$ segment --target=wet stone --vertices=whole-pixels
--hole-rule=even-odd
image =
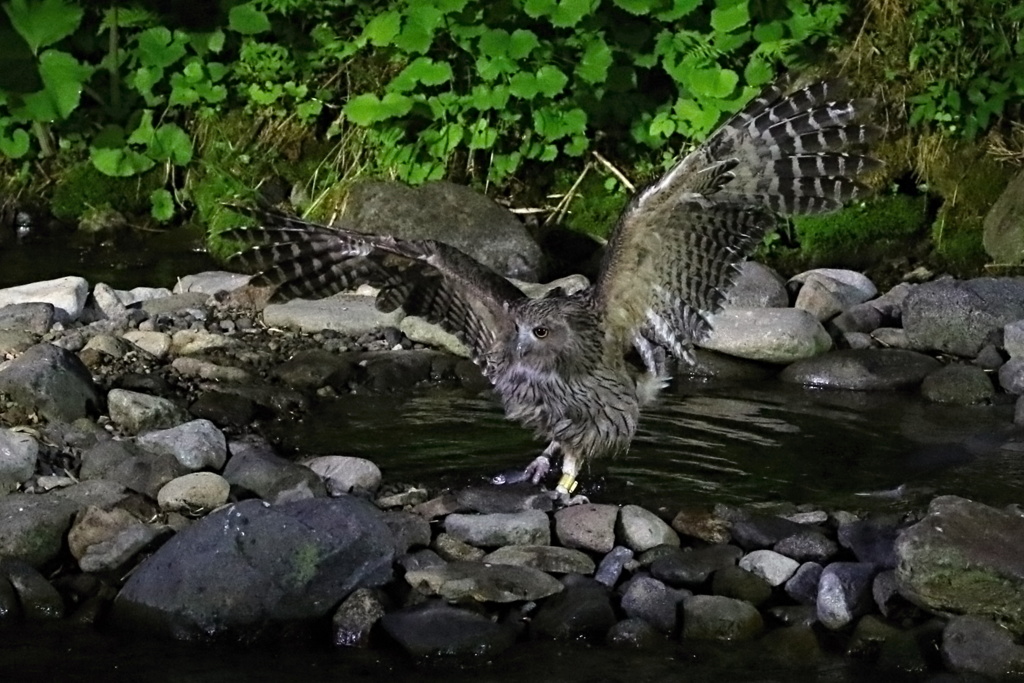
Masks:
[[[107,396],[108,410],[112,421],[127,433],[133,434],[153,430],[169,428],[186,421],[186,414],[178,405],[168,399],[123,389],[112,389]]]
[[[803,605],[815,605],[817,601],[819,583],[824,567],[816,562],[811,561],[803,563],[786,583],[784,587],[786,594],[795,601]]]
[[[157,501],[161,509],[167,511],[182,511],[192,513],[212,510],[226,503],[229,497],[230,485],[226,478],[211,472],[195,472],[170,480],[157,492]]]
[[[573,549],[544,545],[510,545],[498,549],[490,553],[483,558],[484,563],[513,565],[528,567],[548,573],[566,574],[570,573],[586,575],[594,574],[595,568],[593,560],[583,552]]]
[[[786,627],[797,626],[803,626],[808,627],[817,623],[817,616],[815,607],[811,605],[778,605],[768,609],[766,613],[773,621]]]
[[[752,514],[733,522],[730,529],[734,541],[742,548],[747,551],[769,548],[784,539],[807,530],[805,526],[773,515]]]
[[[711,595],[697,595],[683,599],[683,625],[682,636],[684,640],[703,640],[736,641],[749,640],[759,635],[764,628],[763,620],[757,609],[751,604],[730,598]]]
[[[50,582],[36,569],[28,563],[19,559],[10,557],[0,557],[0,579],[6,579],[17,594],[21,614],[28,620],[49,620],[63,618],[65,611],[64,601]]]
[[[839,550],[837,543],[818,531],[811,529],[807,529],[783,539],[776,543],[773,549],[779,553],[800,562],[814,561],[819,562],[826,562],[835,556]]]
[[[531,510],[539,510],[543,512],[547,512],[553,509],[553,501],[546,493],[537,491],[535,487],[524,489],[506,486],[479,486],[463,489],[457,492],[456,499],[460,509],[465,509],[480,513],[512,513]]]
[[[321,479],[308,468],[289,461],[275,454],[270,446],[257,438],[230,442],[229,447],[231,454],[222,475],[232,486],[271,502],[325,496],[326,489]]]
[[[454,512],[461,511],[461,507],[455,495],[451,494],[444,494],[435,498],[416,504],[413,508],[413,512],[427,519],[433,519],[446,516]]]
[[[53,304],[44,302],[27,302],[23,303],[13,304],[0,307],[0,331],[23,331],[39,335],[47,333],[53,325],[55,320],[55,309]]]
[[[598,553],[609,553],[615,545],[615,524],[619,511],[618,507],[611,505],[585,504],[563,508],[555,513],[555,529],[557,537],[563,546]]]
[[[0,626],[17,623],[22,617],[22,611],[20,601],[17,593],[10,581],[4,576],[0,576]]]
[[[595,580],[609,588],[614,587],[621,575],[625,564],[633,559],[633,551],[623,546],[617,546],[603,557],[595,573]]]
[[[991,402],[995,395],[995,389],[989,377],[980,366],[961,364],[950,364],[928,375],[921,384],[921,393],[926,399],[939,403],[958,405],[972,405]]]
[[[627,616],[644,620],[663,633],[670,633],[675,630],[677,621],[677,609],[678,595],[662,582],[649,576],[636,576],[629,582],[622,596],[621,607]]]
[[[332,617],[333,642],[335,646],[365,648],[369,646],[371,630],[385,614],[384,607],[375,590],[367,588],[358,588],[344,600]]]
[[[1010,633],[992,620],[978,616],[955,616],[947,623],[942,636],[941,651],[943,662],[951,670],[963,673],[976,674],[992,680],[1017,679],[1024,674],[1024,646],[1017,644]]]
[[[462,561],[476,561],[481,560],[487,553],[483,550],[472,546],[446,533],[442,532],[435,537],[432,547],[440,557],[449,562]]]
[[[662,557],[656,560],[650,566],[651,575],[671,585],[679,585],[692,586],[702,584],[716,571],[722,568],[735,565],[743,553],[739,548],[729,545],[716,545]]]
[[[189,406],[188,411],[192,416],[196,418],[209,420],[219,427],[238,427],[249,424],[256,417],[257,411],[255,402],[248,398],[239,395],[214,390],[204,392]]]
[[[111,440],[101,442],[83,452],[79,476],[83,480],[105,479],[118,482],[129,489],[155,498],[161,487],[171,480],[189,471],[169,453],[148,453],[141,450],[133,442],[125,440]]]
[[[665,643],[665,638],[657,629],[645,620],[638,618],[628,618],[614,624],[609,630],[605,639],[606,645],[619,649],[630,650],[652,650],[664,647]]]
[[[536,636],[561,640],[566,640],[579,637],[596,638],[603,638],[607,632],[617,621],[608,590],[596,582],[580,582],[569,586],[563,591],[545,601],[531,623],[531,632]]]
[[[74,353],[50,344],[43,343],[30,347],[19,356],[0,367],[0,390],[25,407],[38,412],[50,420],[69,422],[99,411],[100,395],[88,369]]]
[[[820,577],[816,604],[818,619],[827,629],[838,630],[852,623],[856,618],[869,611],[873,605],[871,590],[874,577],[878,570],[874,564],[861,562],[837,562],[829,565],[824,569]]]
[[[877,574],[872,585],[872,596],[876,606],[885,617],[893,616],[896,608],[905,601],[899,593],[898,588],[898,583],[895,570],[889,569]]]
[[[729,529],[730,523],[711,512],[703,509],[683,509],[678,512],[671,522],[672,528],[680,534],[701,540],[710,544],[722,544],[727,543],[732,539]]]
[[[406,572],[411,571],[444,565],[445,561],[435,551],[428,548],[424,548],[401,556],[395,562]]]
[[[382,474],[378,466],[370,460],[357,457],[332,455],[313,458],[302,463],[323,478],[328,492],[333,496],[349,493],[361,493],[372,494],[379,488],[382,480]]]
[[[136,438],[136,443],[147,451],[172,454],[184,467],[191,471],[207,469],[222,469],[227,459],[227,445],[225,435],[210,421],[201,419],[190,421],[172,428],[145,433]]]
[[[771,550],[756,550],[746,555],[739,560],[739,567],[760,576],[772,586],[778,586],[783,584],[793,576],[799,566],[797,561]]]
[[[671,527],[652,512],[636,505],[626,505],[621,508],[616,526],[617,533],[623,544],[637,552],[642,552],[656,546],[663,545],[672,545],[676,546],[680,545],[679,537]]]
[[[730,566],[718,570],[713,574],[711,590],[713,594],[744,601],[759,606],[772,597],[772,585],[759,575],[737,566]]]
[[[431,531],[429,522],[422,517],[413,513],[399,510],[385,511],[383,519],[393,533],[396,544],[396,555],[402,555],[408,553],[411,548],[429,546],[431,541]]]
[[[469,514],[455,513],[445,519],[445,531],[454,538],[475,546],[494,547],[509,545],[549,545],[551,541],[549,517],[538,509],[515,513]]]
[[[22,483],[31,478],[35,471],[39,452],[39,445],[36,439],[31,434],[0,428],[0,496],[15,489]]]
[[[527,600],[538,600],[562,591],[564,587],[557,580],[543,572],[526,567],[509,565],[487,565],[481,562],[454,562],[441,566],[427,567],[405,573],[405,581],[422,594],[437,595],[453,602],[468,599],[484,602],[497,602],[502,603]]]
[[[838,541],[842,546],[851,550],[859,561],[873,563],[882,568],[892,568],[896,566],[897,560],[895,549],[895,543],[901,527],[896,520],[882,519],[865,519],[839,525],[837,533]]]
[[[1012,358],[1000,367],[998,373],[998,377],[1000,385],[1007,393],[1014,395],[1024,395],[1024,357]]]
[[[140,522],[129,526],[120,531],[108,539],[89,546],[79,560],[79,567],[85,572],[106,572],[119,570],[126,566],[137,554],[148,546],[157,538],[164,533],[164,529]]]
[[[852,349],[838,351],[794,363],[783,370],[779,377],[784,381],[819,387],[855,390],[890,390],[917,387],[927,375],[941,367],[939,361],[925,354],[914,351],[895,349]]]
[[[494,622],[485,615],[451,606],[441,600],[430,600],[415,606],[402,609],[383,615],[381,622],[384,631],[413,657],[464,657],[469,658],[494,657],[510,647],[516,641],[517,631],[512,624]]]

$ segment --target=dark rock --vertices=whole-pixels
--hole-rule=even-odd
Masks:
[[[532,281],[540,281],[541,250],[515,216],[486,197],[468,187],[444,181],[426,183],[415,189],[399,183],[372,181],[353,185],[347,196],[343,217],[346,222],[363,232],[392,235],[406,239],[436,239],[459,248],[505,276]]]
[[[273,369],[271,376],[291,387],[303,391],[313,391],[328,384],[334,374],[333,386],[339,384],[343,375],[345,383],[352,372],[352,367],[357,361],[357,354],[340,354],[321,349],[306,349],[296,353],[291,357]]]
[[[431,529],[428,521],[422,517],[410,512],[394,510],[384,512],[383,519],[391,530],[396,542],[395,554],[402,555],[408,553],[410,549],[418,546],[422,547],[429,546],[432,538]]]
[[[429,350],[367,352],[360,356],[358,382],[376,392],[390,392],[409,389],[419,383],[429,381],[432,362],[437,352]]]
[[[996,394],[992,382],[982,368],[974,365],[958,364],[950,364],[931,373],[922,382],[921,393],[928,400],[939,403],[959,405],[971,405],[991,402]]]
[[[205,469],[220,470],[225,464],[227,457],[227,445],[225,435],[209,420],[197,419],[166,429],[148,432],[137,437],[136,443],[148,452],[172,455],[190,471]]]
[[[633,551],[623,546],[617,546],[605,555],[600,562],[595,574],[595,580],[607,587],[611,588],[615,586],[619,579],[626,563],[633,559]]]
[[[426,548],[399,557],[396,562],[403,570],[408,571],[443,565],[446,562],[433,550]]]
[[[55,309],[52,303],[38,302],[28,302],[0,307],[0,330],[7,331],[24,331],[40,335],[47,333],[55,322]]]
[[[1024,395],[1020,396],[1015,403],[1014,416],[1013,421],[1015,425],[1024,426]]]
[[[787,595],[802,605],[815,605],[817,601],[819,582],[824,567],[816,562],[805,562],[800,566],[792,577],[786,583],[784,588]]]
[[[871,590],[874,577],[878,570],[874,564],[861,562],[836,562],[825,567],[819,580],[816,604],[818,619],[826,628],[837,630],[849,625],[858,617],[868,612],[873,604]]]
[[[628,584],[621,600],[621,607],[628,617],[643,619],[663,633],[670,633],[675,630],[677,623],[677,608],[678,596],[662,582],[649,576],[636,576]]]
[[[769,608],[766,613],[775,621],[785,626],[812,626],[817,623],[817,619],[816,608],[812,605],[780,605]]]
[[[903,305],[903,325],[914,348],[945,352],[969,358],[976,356],[983,346],[1000,336],[1005,324],[1024,318],[1024,279],[994,278],[979,278],[965,281],[946,279],[921,284],[910,293]]]
[[[114,625],[144,633],[158,633],[185,640],[229,639],[246,640],[267,635],[280,623],[322,617],[357,588],[378,586],[390,579],[395,542],[379,511],[366,501],[346,496],[302,500],[274,506],[252,499],[218,510],[177,534],[139,566],[116,597],[112,617]]]
[[[665,646],[665,638],[647,621],[637,618],[628,618],[614,624],[609,630],[605,639],[605,644],[611,647],[628,650],[652,650]]]
[[[872,595],[876,606],[883,615],[888,618],[895,616],[896,609],[902,604],[907,604],[899,593],[895,570],[890,569],[881,572],[875,577],[872,587]]]
[[[1016,540],[1024,537],[1024,517],[954,496],[942,496],[933,500],[925,517],[918,523],[902,531],[896,543],[896,553],[899,559],[896,573],[900,593],[916,604],[933,611],[974,614],[992,617],[1017,634],[1024,634],[1024,556],[1020,552]]]
[[[235,394],[216,390],[204,391],[189,407],[188,412],[194,417],[208,420],[220,427],[237,427],[249,424],[256,417],[257,411],[255,402],[249,398]]]
[[[230,442],[229,449],[231,456],[223,472],[223,476],[233,486],[271,502],[284,498],[295,497],[318,497],[327,495],[325,485],[319,476],[308,468],[289,461],[276,455],[268,445],[257,438]]]
[[[556,535],[561,544],[567,547],[599,553],[609,553],[615,545],[615,524],[619,511],[616,506],[610,505],[583,504],[565,507],[554,514]]]
[[[1024,395],[1024,357],[1012,358],[999,368],[998,375],[1000,386],[1008,393],[1014,395]]]
[[[826,562],[836,555],[839,550],[837,543],[815,529],[806,529],[781,540],[774,545],[774,550],[799,562],[813,561],[818,562]]]
[[[874,563],[881,568],[895,568],[897,560],[895,550],[896,539],[900,532],[900,526],[895,520],[884,519],[864,519],[842,524],[838,528],[837,535],[840,545],[851,550],[860,562]]]
[[[446,493],[435,498],[419,503],[414,506],[412,511],[428,520],[440,517],[444,517],[452,513],[463,510],[455,495]]]
[[[338,608],[332,619],[333,642],[335,646],[365,648],[369,646],[371,631],[385,614],[384,606],[374,590],[367,588],[358,588],[349,595]]]
[[[18,488],[32,477],[36,470],[39,452],[39,441],[31,434],[7,429],[0,427],[0,496]]]
[[[818,638],[811,624],[798,621],[792,625],[771,630],[758,641],[759,652],[763,652],[768,661],[787,670],[795,670],[815,669],[821,666],[828,656],[822,648]]]
[[[683,600],[683,623],[682,636],[684,640],[703,640],[736,641],[749,640],[760,634],[764,628],[763,620],[757,609],[751,604],[730,598],[710,595],[694,595]]]
[[[786,307],[790,303],[784,280],[775,270],[755,261],[746,261],[740,264],[734,284],[728,291],[726,298],[727,305],[740,308],[775,307]]]
[[[780,541],[791,536],[806,531],[806,526],[776,516],[753,514],[732,522],[731,533],[734,540],[743,550],[749,551],[771,547]]]
[[[563,591],[545,601],[534,618],[531,625],[532,633],[538,636],[564,640],[580,637],[602,638],[617,621],[608,590],[600,584],[594,582],[569,586]]]
[[[882,312],[870,302],[866,302],[852,306],[835,317],[831,322],[831,326],[843,333],[870,333],[882,326],[884,319]]]
[[[489,565],[482,562],[454,562],[444,565],[427,567],[406,572],[405,581],[416,590],[425,595],[438,595],[453,603],[470,599],[482,602],[498,602],[502,603],[527,600],[538,600],[560,592],[563,588],[562,584],[548,574],[528,567],[509,565]]]
[[[935,358],[917,352],[899,349],[850,349],[830,352],[824,355],[797,361],[782,371],[780,377],[783,381],[818,387],[855,390],[890,390],[918,386],[927,375],[942,366]]]
[[[43,343],[33,346],[0,369],[0,392],[4,392],[24,407],[38,412],[50,420],[70,422],[82,417],[100,413],[101,398],[88,369],[74,353],[50,344]]]
[[[516,641],[517,629],[513,624],[496,622],[482,614],[450,606],[442,600],[430,600],[423,603],[386,614],[381,620],[382,628],[410,654],[416,657],[463,657],[467,658],[494,657],[510,647]]]
[[[991,680],[1019,680],[1024,674],[1024,647],[1016,643],[1009,632],[990,619],[973,615],[953,616],[943,631],[941,646],[942,659],[947,667],[956,672],[979,675]]]
[[[730,523],[706,509],[698,508],[684,508],[678,512],[671,523],[672,528],[679,533],[705,542],[712,545],[728,543],[731,539],[730,529]]]
[[[694,349],[695,363],[677,362],[671,371],[672,377],[687,377],[699,379],[740,382],[765,380],[773,377],[779,372],[779,366],[771,363],[741,358],[705,349]],[[705,539],[708,543],[725,542],[729,539]]]
[[[0,579],[6,580],[13,588],[17,595],[21,613],[27,620],[49,620],[62,618],[65,613],[65,605],[59,593],[43,575],[27,562],[11,557],[0,557]]]
[[[482,549],[476,548],[443,532],[436,536],[433,542],[432,547],[440,557],[449,562],[462,561],[480,561],[487,553]]]
[[[770,583],[760,576],[737,566],[728,566],[714,572],[712,579],[712,594],[736,599],[759,606],[772,597],[772,587]]]
[[[497,549],[484,557],[482,561],[492,564],[505,564],[528,567],[547,573],[591,575],[595,572],[595,566],[593,560],[583,552],[567,548],[545,545],[511,545]]]
[[[338,495],[346,493],[353,493],[363,495],[371,495],[379,489],[382,479],[382,474],[378,466],[370,460],[351,456],[328,455],[317,456],[301,463],[323,478],[326,488],[331,495]]]
[[[704,582],[716,571],[722,568],[735,565],[743,553],[739,548],[729,545],[716,545],[662,557],[654,561],[650,567],[651,575],[671,585],[698,585]]]
[[[111,419],[116,425],[129,434],[136,434],[152,430],[165,429],[181,424],[187,420],[187,413],[174,402],[165,398],[123,389],[113,389],[107,394],[108,409]]]
[[[445,530],[450,536],[475,546],[494,547],[509,545],[549,545],[551,540],[549,517],[539,510],[528,510],[523,512],[511,513],[473,514],[453,513],[445,519]]]
[[[1003,355],[994,344],[986,344],[981,350],[971,363],[985,370],[998,370],[1006,360]]]
[[[82,480],[104,479],[118,482],[131,490],[156,498],[158,491],[169,481],[188,473],[188,469],[169,453],[150,453],[143,451],[131,441],[121,440],[102,441],[82,453],[82,463],[79,476]]]
[[[481,513],[511,513],[529,510],[538,510],[547,512],[553,509],[553,502],[550,496],[543,492],[539,492],[533,487],[526,489],[508,486],[478,486],[459,490],[455,496],[460,509],[466,509]]]
[[[16,623],[22,619],[22,611],[18,595],[13,585],[6,577],[0,576],[0,626],[5,626]]]
[[[620,510],[616,526],[617,535],[623,544],[638,553],[660,545],[678,546],[680,542],[678,536],[670,526],[653,513],[637,505],[624,505]]]

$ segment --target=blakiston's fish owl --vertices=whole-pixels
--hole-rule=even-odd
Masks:
[[[508,417],[524,424],[551,443],[523,472],[536,483],[549,471],[549,457],[562,454],[562,475],[556,490],[564,499],[574,490],[581,465],[590,458],[626,451],[634,434],[641,409],[665,385],[666,352],[690,361],[692,346],[709,331],[708,315],[718,309],[737,272],[737,267],[782,214],[809,214],[832,210],[866,190],[854,178],[881,165],[877,160],[847,151],[862,148],[878,137],[881,129],[856,122],[874,105],[871,100],[845,98],[840,82],[820,82],[786,95],[780,86],[768,88],[657,181],[636,195],[624,211],[613,233],[596,284],[568,297],[559,290],[542,299],[530,299],[503,277],[452,246],[431,240],[404,240],[317,225],[271,211],[240,209],[259,218],[259,228],[239,228],[229,235],[252,245],[234,257],[240,263],[260,271],[253,284],[276,285],[275,298],[321,297],[367,283],[380,287],[376,307],[387,312],[398,307],[440,325],[465,343],[502,400]]]

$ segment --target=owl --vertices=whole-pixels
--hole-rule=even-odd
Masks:
[[[857,177],[882,165],[863,153],[882,130],[863,121],[874,101],[846,97],[844,82],[821,81],[788,94],[783,83],[767,88],[652,184],[638,192],[623,211],[608,242],[598,277],[589,288],[569,295],[559,289],[533,300],[510,282],[460,250],[439,241],[400,239],[314,224],[273,210],[234,207],[257,218],[258,227],[234,229],[228,234],[247,245],[232,260],[257,273],[253,284],[274,286],[276,299],[322,297],[366,283],[379,287],[376,304],[383,312],[399,308],[438,324],[464,342],[501,399],[507,416],[531,429],[549,445],[515,479],[539,483],[560,457],[560,476],[554,494],[570,501],[582,466],[593,458],[612,456],[628,450],[642,411],[666,384],[669,356],[692,362],[692,348],[710,332],[710,316],[719,309],[741,263],[782,216],[827,212],[867,192]]]

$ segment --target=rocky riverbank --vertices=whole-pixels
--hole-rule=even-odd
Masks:
[[[483,392],[487,385],[454,339],[416,319],[377,313],[370,296],[351,294],[320,301],[266,306],[240,275],[209,273],[182,279],[176,290],[116,290],[75,277],[0,291],[0,497],[0,624],[61,618],[188,640],[263,641],[328,624],[337,647],[401,647],[415,657],[492,660],[516,642],[581,638],[623,649],[670,649],[708,641],[752,643],[782,667],[812,667],[838,652],[875,662],[880,670],[928,673],[948,669],[998,678],[1024,674],[1024,563],[1016,549],[1024,536],[1020,509],[998,509],[953,496],[936,497],[927,509],[880,516],[779,504],[771,508],[646,509],[639,500],[556,509],[538,489],[481,487],[436,491],[385,482],[375,463],[346,456],[286,459],[259,435],[261,425],[301,416],[315,398],[350,392],[392,392],[437,383]],[[850,271],[816,270],[786,282],[766,268],[750,263],[691,374],[708,379],[779,376],[786,381],[851,390],[918,390],[926,400],[964,405],[1017,403],[1016,422],[1024,421],[1024,281],[1009,279],[946,280],[898,286],[880,296],[870,281]]]

